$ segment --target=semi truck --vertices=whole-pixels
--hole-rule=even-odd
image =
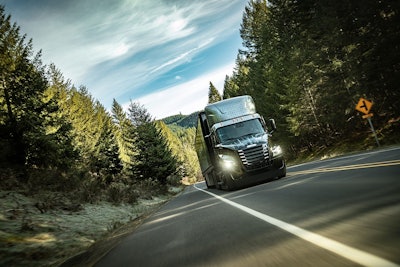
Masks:
[[[214,188],[226,190],[233,190],[278,178],[286,177],[286,163],[280,146],[272,144],[270,137],[276,129],[276,125],[274,119],[268,119],[268,126],[263,117],[257,113],[254,102],[251,96],[245,95],[227,99],[207,105],[203,111],[199,112],[198,117],[195,141],[195,148],[205,182],[208,188]]]

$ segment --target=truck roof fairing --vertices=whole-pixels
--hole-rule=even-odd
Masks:
[[[253,100],[251,96],[245,95],[246,96],[241,96],[227,99],[214,103],[207,105],[204,110],[210,127],[217,123],[236,118],[243,116],[254,114],[256,113],[255,105]]]

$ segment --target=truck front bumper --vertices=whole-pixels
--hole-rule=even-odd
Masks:
[[[239,175],[234,176],[234,173],[230,174],[226,179],[233,179],[230,181],[235,188],[240,188],[258,184],[265,182],[270,181],[276,178],[280,178],[286,176],[286,165],[285,161],[282,156],[277,158],[273,159],[270,165],[266,167],[255,170],[249,171],[244,171]]]

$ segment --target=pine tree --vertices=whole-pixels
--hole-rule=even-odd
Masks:
[[[4,14],[4,7],[0,5],[0,134],[0,143],[2,144],[3,160],[28,168],[32,166],[39,168],[59,167],[66,168],[74,154],[68,134],[70,127],[63,119],[59,119],[57,114],[59,108],[52,96],[47,94],[48,82],[45,76],[45,68],[42,64],[40,52],[32,58],[32,39],[26,43],[26,36],[21,36],[19,27],[15,24],[11,24],[11,17]]]
[[[210,82],[209,89],[208,98],[208,102],[209,104],[217,102],[221,100],[222,100],[222,98],[218,91],[212,83],[213,82]]]
[[[137,176],[141,179],[154,179],[165,185],[167,182],[167,177],[173,174],[177,171],[177,159],[173,156],[166,140],[160,131],[156,126],[148,111],[140,104],[136,102],[131,102],[128,111],[128,116],[134,128],[135,137],[135,147],[138,151],[138,154],[134,156],[134,163],[135,161],[134,169]]]
[[[226,76],[224,82],[223,99],[227,99],[236,96],[238,96],[238,85],[235,83],[234,78],[227,75]]]
[[[197,174],[199,170],[199,165],[197,157],[194,146],[195,128],[186,128],[175,125],[169,127],[162,121],[157,121],[156,124],[157,128],[161,130],[161,132],[168,142],[170,148],[175,158],[177,158],[180,171],[179,176],[183,176],[187,177],[191,180],[195,180]],[[181,177],[177,177],[180,179]],[[184,151],[184,153],[181,152]]]
[[[120,173],[123,167],[122,163],[119,157],[119,153],[118,144],[117,140],[114,134],[113,128],[114,126],[111,121],[111,118],[108,118],[103,124],[100,137],[96,145],[97,149],[96,154],[97,156],[94,162],[94,169],[97,173],[101,173],[104,177],[103,176],[104,181],[108,184],[112,182],[115,179],[116,175]]]
[[[240,50],[233,75],[225,79],[224,98],[247,93],[253,97],[259,112],[266,117],[272,115],[280,125],[276,135],[280,137],[285,137],[287,145],[298,151],[304,147],[328,146],[342,136],[348,136],[361,126],[361,120],[354,120],[357,115],[354,109],[355,103],[361,95],[380,102],[375,106],[382,123],[397,116],[399,108],[399,90],[396,90],[399,77],[399,45],[392,45],[399,42],[400,2],[373,1],[361,2],[339,0],[335,2],[325,0],[317,1],[313,0],[307,1],[251,0],[245,10],[240,34],[243,40],[244,49]]]
[[[115,125],[114,130],[115,134],[118,144],[120,158],[124,165],[124,169],[128,172],[132,172],[132,165],[135,163],[132,160],[136,152],[134,145],[135,142],[133,126],[129,119],[128,120],[127,115],[120,104],[114,99],[112,106],[112,117],[114,125]]]

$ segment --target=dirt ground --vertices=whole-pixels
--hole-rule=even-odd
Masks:
[[[67,199],[60,198],[50,206],[38,201],[36,197],[28,196],[22,192],[10,191],[0,191],[0,266],[91,266],[102,256],[104,255],[124,237],[133,231],[146,217],[172,198],[173,194],[140,201],[133,205],[124,204],[116,205],[106,202],[91,204],[73,204]]]

